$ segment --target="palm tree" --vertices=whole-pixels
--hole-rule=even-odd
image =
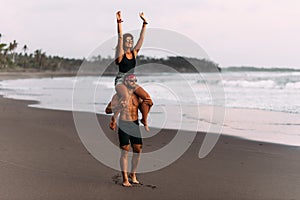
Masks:
[[[39,49],[38,49],[34,51],[34,57],[36,66],[37,65],[39,65],[40,61],[41,54],[41,50]],[[40,65],[39,67],[41,67]]]
[[[46,54],[44,51],[43,53],[41,49],[37,50],[35,50],[34,55],[36,62],[38,65],[40,70],[42,69],[44,62],[46,58]]]
[[[15,51],[16,47],[17,49],[18,44],[15,39],[14,41],[13,39],[12,48],[12,56],[13,54],[12,60],[13,64],[15,61],[15,53],[16,55]]]
[[[8,48],[5,48],[7,44],[3,43],[1,43],[0,46],[0,68],[5,68],[8,62],[9,62],[9,58],[7,56]]]
[[[23,68],[25,68],[26,64],[27,57],[27,53],[26,52],[28,49],[27,45],[25,44],[22,49],[24,51],[23,64]]]
[[[3,43],[1,43],[1,39],[2,35],[0,32],[0,57],[2,55],[2,51],[3,51],[5,46],[7,45]]]
[[[12,43],[10,42],[8,47],[8,51],[10,52],[12,56],[12,60],[11,60],[13,64],[15,61],[15,50],[17,47],[18,44],[15,39]]]
[[[25,44],[22,49],[24,52],[24,54],[25,56],[26,52],[28,49],[27,45]]]
[[[0,53],[1,55],[2,51],[4,51],[6,44],[2,43],[0,43]]]

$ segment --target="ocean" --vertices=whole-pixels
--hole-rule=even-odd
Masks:
[[[300,118],[296,118],[300,115],[300,71],[232,71],[228,70],[221,73],[188,74],[166,73],[146,75],[138,75],[138,83],[148,91],[154,101],[154,105],[150,113],[149,122],[150,126],[160,128],[181,129],[197,131],[209,131],[209,128],[205,128],[196,122],[217,123],[222,127],[226,109],[244,109],[274,111],[274,113],[281,113],[288,115],[296,116],[291,121],[285,122],[286,126],[295,130],[300,130]],[[104,114],[104,109],[114,93],[114,77],[110,76],[80,76],[76,77],[63,77],[51,78],[29,79],[7,80],[0,81],[0,94],[7,98],[26,100],[33,100],[38,102],[29,106],[38,108],[73,111],[83,111]],[[276,138],[272,133],[272,128],[268,131],[256,132],[256,134],[234,134],[237,136],[253,140],[260,140],[290,145],[295,145],[300,146],[300,134],[294,130],[293,137],[287,141],[283,141],[281,137]],[[205,107],[217,107],[221,109],[206,111],[198,110]],[[281,134],[287,134],[290,138],[291,133],[285,133],[286,127],[280,127],[283,129]],[[248,132],[253,131],[253,127],[249,127]],[[230,135],[230,131],[224,133]],[[259,138],[253,135],[259,134]],[[276,129],[279,127],[272,127]]]

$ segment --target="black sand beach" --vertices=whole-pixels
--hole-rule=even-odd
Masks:
[[[166,168],[154,172],[139,174],[139,178],[143,185],[138,185],[131,188],[125,188],[121,186],[121,177],[119,172],[105,166],[91,156],[82,144],[75,129],[72,112],[47,110],[27,107],[30,102],[7,99],[0,97],[0,124],[1,128],[0,157],[0,199],[6,199],[10,200],[17,199],[23,200],[32,199],[70,199],[74,200],[93,199],[237,199],[300,199],[300,147],[294,147],[246,140],[222,135],[214,148],[208,156],[203,159],[198,159],[198,152],[204,137],[203,132],[198,134],[190,147],[181,158]],[[162,130],[158,136],[144,140],[144,151],[150,151],[159,146],[163,146],[177,132],[172,130]],[[98,115],[100,123],[108,123],[109,116]],[[117,137],[108,127],[104,131],[112,138]]]
[[[55,111],[31,108],[27,107],[28,102],[0,98],[1,120],[1,136],[0,153],[1,180],[0,199],[7,199],[300,199],[300,177],[299,173],[300,165],[300,148],[244,140],[232,137],[222,136],[211,153],[203,159],[198,159],[198,152],[204,135],[199,133],[188,151],[177,161],[164,169],[154,172],[139,175],[143,185],[130,188],[124,188],[120,185],[121,181],[120,173],[105,166],[91,156],[82,144],[76,132],[71,112]],[[174,131],[164,130],[161,137],[146,141],[145,150],[151,150],[151,145],[162,144],[170,138]],[[108,121],[108,116],[99,116],[99,120]]]

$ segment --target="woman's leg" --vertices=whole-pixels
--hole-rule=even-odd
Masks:
[[[137,87],[134,92],[135,94],[143,100],[139,107],[142,114],[141,124],[142,122],[144,125],[146,130],[149,131],[148,122],[147,123],[148,115],[149,111],[153,104],[152,100],[150,96],[141,86],[137,86]]]
[[[115,88],[116,91],[120,99],[121,105],[124,107],[126,107],[128,103],[129,95],[129,93],[127,87],[123,84],[117,84]]]

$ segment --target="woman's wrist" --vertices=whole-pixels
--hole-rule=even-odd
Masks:
[[[146,25],[149,23],[145,21],[144,22],[143,20],[143,24]]]
[[[117,19],[117,23],[122,23],[124,21],[121,19]]]

